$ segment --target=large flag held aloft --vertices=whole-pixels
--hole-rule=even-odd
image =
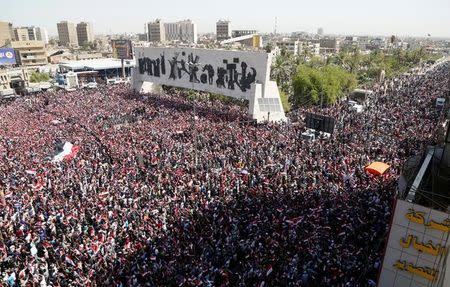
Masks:
[[[71,144],[70,142],[65,142],[63,149],[61,152],[54,156],[53,161],[54,162],[60,162],[64,160],[72,160],[77,154],[80,148],[79,146]]]

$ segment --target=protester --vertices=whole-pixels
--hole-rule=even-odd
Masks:
[[[133,93],[128,85],[102,87],[94,91],[88,90],[49,92],[22,98],[0,107],[0,206],[0,278],[7,286],[366,286],[375,284],[381,263],[397,180],[404,161],[432,142],[440,114],[432,102],[445,91],[448,65],[444,64],[422,74],[405,75],[376,86],[367,109],[361,113],[354,113],[343,104],[322,108],[299,110],[289,117],[300,124],[245,124],[245,111],[242,107],[225,105],[217,101],[197,101],[195,115],[190,101],[177,91],[159,95]],[[306,129],[301,121],[307,111],[336,117],[338,124],[330,140],[305,141],[298,136]],[[373,161],[382,161],[392,166],[386,175],[375,177],[366,173],[363,167]],[[69,157],[55,157],[67,141]]]

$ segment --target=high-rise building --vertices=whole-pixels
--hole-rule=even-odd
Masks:
[[[57,25],[59,41],[61,45],[70,46],[77,46],[78,44],[77,32],[76,28],[74,24],[66,21],[62,21],[58,23],[57,24]]]
[[[165,35],[165,41],[179,41],[187,43],[197,43],[197,26],[193,21],[189,20],[182,21],[171,23],[164,23]]]
[[[8,44],[14,39],[13,29],[12,28],[12,24],[8,22],[0,21],[0,47],[2,47]]]
[[[40,28],[41,33],[42,41],[44,41],[45,44],[48,44],[49,43],[49,39],[47,30],[44,28]]]
[[[13,29],[14,35],[14,41],[41,41],[43,40],[42,33],[42,29],[38,27],[32,26],[28,26],[30,27],[18,27]]]
[[[166,41],[166,37],[165,24],[159,19],[157,19],[153,22],[149,22],[147,25],[148,41],[151,42],[164,42]]]
[[[317,34],[321,36],[324,34],[324,29],[322,28],[318,28]]]
[[[47,55],[45,47],[45,43],[42,41],[13,41],[12,46],[18,53],[18,64],[25,66],[33,66],[44,65],[48,63],[47,59]]]
[[[180,26],[180,32],[181,40],[182,42],[191,43],[197,43],[197,27],[195,23],[193,21],[189,20],[185,20],[185,21],[178,22]]]
[[[27,27],[29,40],[43,41],[42,30],[40,27],[30,26],[32,27]]]
[[[14,41],[28,41],[30,40],[29,36],[28,29],[27,27],[18,27],[13,29],[14,33]]]
[[[95,41],[94,40],[94,35],[93,28],[91,24],[86,22],[81,22],[77,24],[76,28],[78,43],[79,46],[81,46],[89,42]]]
[[[216,37],[217,41],[222,41],[231,38],[231,32],[230,21],[224,20],[219,20],[216,24]]]

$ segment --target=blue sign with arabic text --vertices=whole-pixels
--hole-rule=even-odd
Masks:
[[[15,53],[14,49],[10,48],[0,48],[0,65],[12,65],[16,64],[16,60]]]

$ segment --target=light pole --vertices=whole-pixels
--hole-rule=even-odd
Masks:
[[[194,160],[195,168],[199,167],[198,166],[198,134],[196,126],[196,110],[195,97],[194,95],[193,102],[193,123],[194,151],[194,155],[195,159]],[[190,73],[193,73],[194,69],[201,64],[199,63],[195,63],[191,61],[188,62]],[[194,78],[189,75],[192,85],[192,89],[194,92]]]

